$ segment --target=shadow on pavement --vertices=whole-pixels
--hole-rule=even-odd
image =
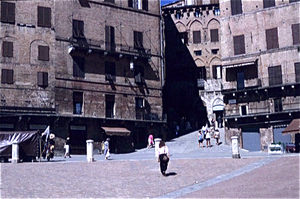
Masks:
[[[171,173],[166,173],[167,178],[169,176],[174,176],[178,174],[175,172],[169,172]]]

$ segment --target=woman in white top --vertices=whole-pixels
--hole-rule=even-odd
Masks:
[[[206,133],[206,138],[205,136],[206,141],[206,145],[207,147],[211,147],[211,143],[210,138],[211,140],[211,135],[210,130],[207,130]]]
[[[158,155],[158,161],[160,164],[160,168],[162,175],[166,176],[166,175],[165,171],[166,172],[169,160],[169,150],[168,148],[162,140],[159,144]]]

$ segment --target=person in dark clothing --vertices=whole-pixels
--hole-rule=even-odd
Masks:
[[[158,161],[160,164],[160,168],[162,175],[166,176],[166,171],[168,166],[169,158],[169,150],[168,148],[162,140],[159,144],[158,155]]]

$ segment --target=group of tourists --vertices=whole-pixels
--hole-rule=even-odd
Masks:
[[[201,144],[203,149],[204,146],[203,145],[204,139],[206,142],[206,147],[210,147],[212,146],[211,143],[212,135],[216,140],[216,144],[219,145],[220,133],[218,130],[218,129],[204,127],[203,126],[201,130],[199,130],[198,135],[198,147],[199,149]]]

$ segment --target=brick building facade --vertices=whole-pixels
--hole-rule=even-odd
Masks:
[[[223,92],[225,105],[226,140],[229,144],[232,135],[238,135],[240,139],[241,147],[250,150],[265,150],[267,146],[273,142],[279,142],[284,143],[289,142],[300,143],[294,135],[284,135],[280,132],[294,119],[300,117],[300,81],[299,77],[300,71],[300,62],[299,55],[300,49],[299,14],[300,2],[293,0],[276,1],[274,0],[267,1],[225,0],[220,0],[221,24],[221,48],[223,72]]]
[[[92,139],[99,142],[110,136],[112,152],[118,151],[125,152],[146,146],[148,134],[153,134],[156,138],[165,136],[165,122],[162,117],[162,85],[164,80],[162,76],[161,44],[160,29],[160,1],[139,0],[135,1],[111,0],[77,0],[53,1],[1,1],[1,20],[0,27],[1,47],[0,52],[1,72],[1,105],[1,115],[0,130],[28,130],[39,129],[43,131],[49,124],[51,130],[56,136],[57,142],[61,143],[67,136],[71,138],[73,153],[85,153],[86,139]]]

